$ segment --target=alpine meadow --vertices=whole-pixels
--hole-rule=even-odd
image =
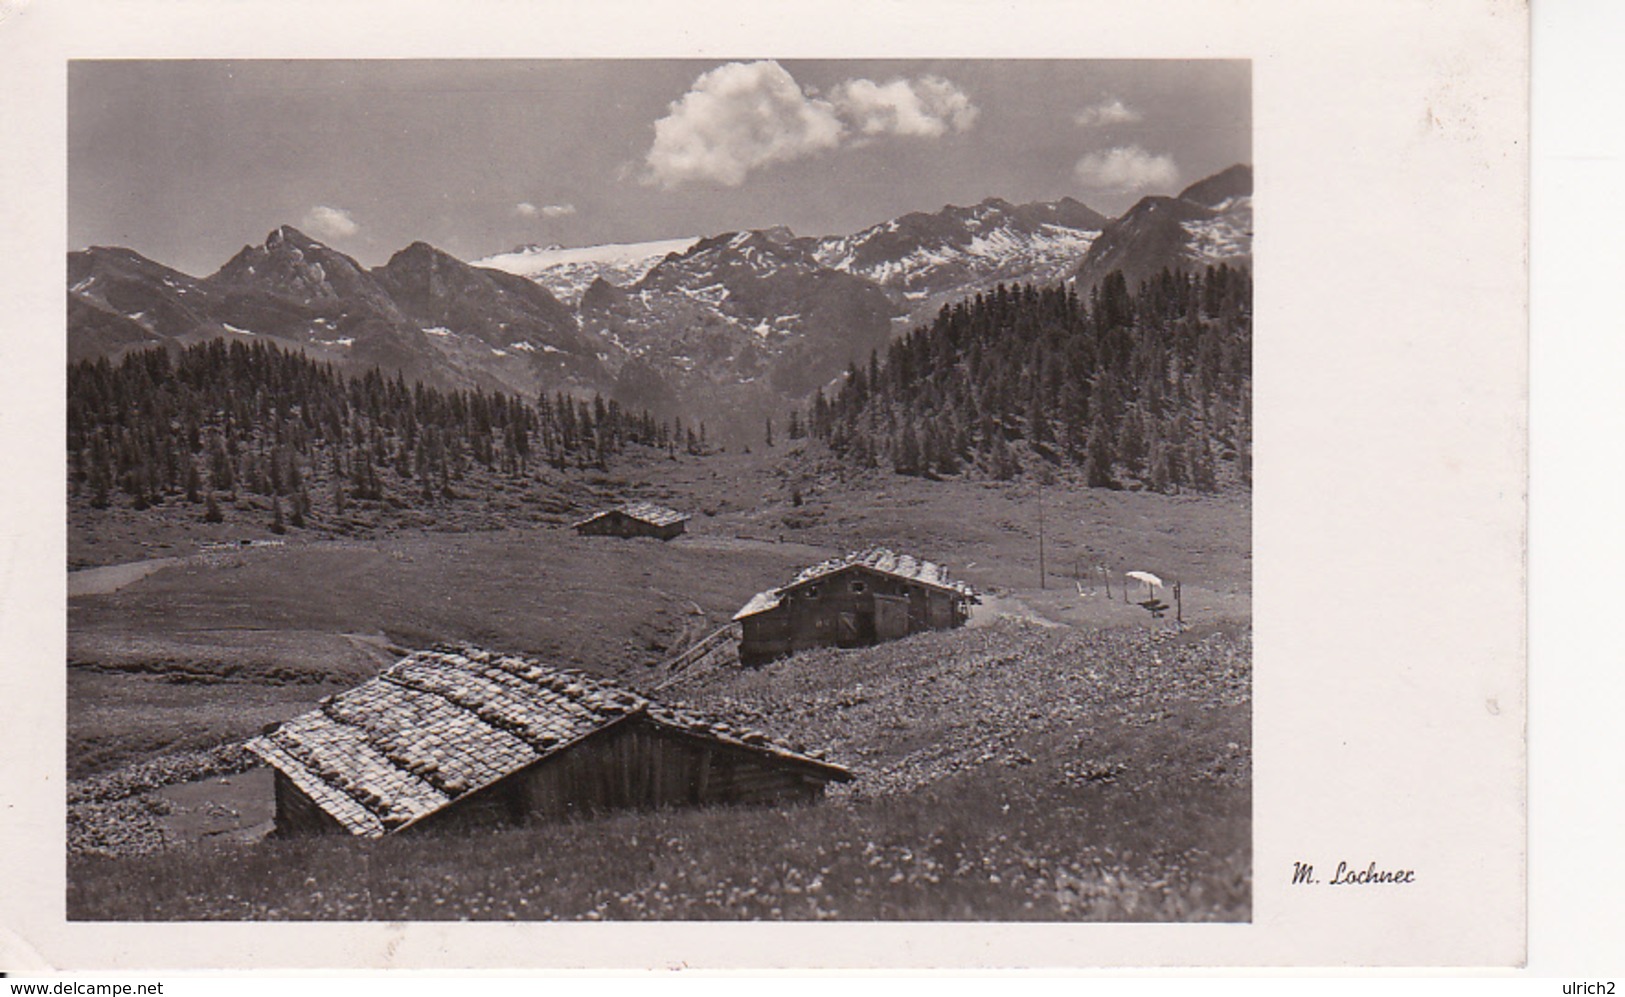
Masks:
[[[1252,916],[1252,205],[1250,65],[1234,61],[404,61],[398,62],[75,62],[70,73],[70,237],[67,290],[68,916],[76,920],[674,920],[1249,921]],[[446,140],[416,157],[395,143],[440,127]],[[275,138],[280,173],[252,165]],[[200,111],[186,97],[207,86],[218,96]]]

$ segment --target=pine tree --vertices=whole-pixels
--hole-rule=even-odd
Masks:
[[[1164,448],[1168,470],[1168,480],[1174,492],[1178,493],[1189,480],[1189,470],[1186,459],[1185,450],[1185,445],[1168,440]]]
[[[145,464],[141,464],[132,470],[128,480],[127,489],[132,496],[132,507],[138,511],[143,511],[149,508],[151,504],[148,490],[148,470]]]
[[[1020,471],[1020,466],[1002,435],[997,433],[993,438],[990,460],[990,472],[995,480],[1002,481],[1008,481],[1014,478]]]
[[[109,476],[105,468],[98,463],[92,465],[89,482],[91,491],[90,504],[93,509],[106,509],[110,503],[110,493]]]
[[[1098,408],[1091,424],[1086,447],[1084,473],[1088,487],[1112,487],[1115,483],[1111,472],[1115,455],[1112,442],[1109,437],[1109,429],[1103,410]]]
[[[1167,493],[1172,485],[1172,479],[1167,448],[1160,439],[1153,441],[1150,451],[1150,460],[1149,483],[1151,488],[1160,493]]]
[[[920,444],[912,423],[905,423],[893,460],[896,473],[904,475],[919,475],[922,470],[922,454]]]
[[[1115,457],[1132,476],[1139,477],[1145,469],[1146,447],[1143,426],[1143,421],[1137,408],[1131,407],[1122,419],[1116,439]]]
[[[1204,441],[1190,445],[1190,463],[1191,483],[1198,491],[1212,493],[1217,491],[1217,483],[1213,456],[1208,444]]]
[[[959,472],[959,454],[956,443],[957,433],[953,428],[935,432],[936,445],[933,459],[935,469],[943,475],[953,475]]]
[[[1035,377],[1027,411],[1027,424],[1029,441],[1035,446],[1050,442],[1052,438],[1050,428],[1037,378]]]

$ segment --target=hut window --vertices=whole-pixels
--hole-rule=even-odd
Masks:
[[[862,581],[853,581],[851,584],[851,592],[855,594],[860,594],[866,592],[866,583]]]

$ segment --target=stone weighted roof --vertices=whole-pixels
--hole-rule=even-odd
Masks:
[[[885,547],[871,547],[864,550],[824,561],[804,569],[791,581],[782,587],[758,593],[733,616],[736,621],[777,607],[786,593],[798,587],[854,567],[861,567],[886,575],[931,586],[974,601],[979,600],[976,592],[969,585],[949,578],[946,567],[908,554],[898,554]]]
[[[811,768],[825,778],[848,782],[849,771],[759,732],[681,708],[664,705],[604,681],[523,658],[471,649],[421,651],[405,657],[365,684],[323,700],[318,709],[276,725],[247,743],[247,749],[286,775],[307,796],[353,834],[376,837],[401,828],[624,719],[637,716],[671,731],[707,738]]]
[[[633,502],[623,504],[612,509],[602,511],[572,525],[577,528],[617,512],[654,526],[664,526],[688,520],[692,516],[648,502]]]

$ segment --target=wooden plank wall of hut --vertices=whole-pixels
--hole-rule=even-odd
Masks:
[[[758,664],[786,654],[822,646],[860,646],[924,630],[953,628],[965,622],[957,609],[958,595],[856,566],[786,592],[780,607],[744,619],[740,656],[745,664]],[[883,634],[877,626],[877,603],[881,599],[907,600],[906,624],[887,626]],[[851,626],[843,626],[842,617],[846,617]]]
[[[858,567],[839,572],[816,582],[797,587],[785,595],[790,649],[796,651],[819,646],[863,646],[877,640],[875,598],[879,596],[908,599],[907,633],[954,627],[957,623],[953,607],[954,597],[949,593],[920,584]],[[840,621],[843,615],[850,619],[854,628],[844,629]]]
[[[874,615],[873,592],[876,584],[883,582],[865,572],[846,570],[791,589],[784,596],[790,619],[790,646],[795,651],[822,646],[863,646],[874,641]],[[842,627],[842,616],[848,619],[849,625]]]
[[[876,593],[873,597],[875,605],[875,634],[877,639],[882,641],[896,639],[906,636],[910,632],[909,603],[907,598]]]
[[[765,803],[816,798],[823,784],[795,768],[750,751],[675,733],[646,723],[628,721],[595,735],[514,777],[524,812],[531,818],[549,819],[619,809],[719,803]]]
[[[583,535],[629,537],[650,537],[663,540],[672,539],[684,533],[685,525],[682,521],[659,526],[630,517],[617,510],[581,525],[576,529]]]
[[[423,830],[430,831],[468,830],[513,824],[522,821],[523,813],[519,808],[513,789],[514,775],[464,795],[411,827],[408,832]]]
[[[323,810],[301,790],[282,771],[273,769],[275,812],[274,827],[278,835],[339,833],[345,830],[337,820]]]
[[[742,621],[742,639],[739,653],[742,662],[748,665],[760,664],[791,652],[790,621],[788,607],[781,607],[757,614]]]
[[[577,531],[583,535],[600,536],[625,536],[629,520],[621,513],[613,511],[604,515],[594,518],[577,526]]]

